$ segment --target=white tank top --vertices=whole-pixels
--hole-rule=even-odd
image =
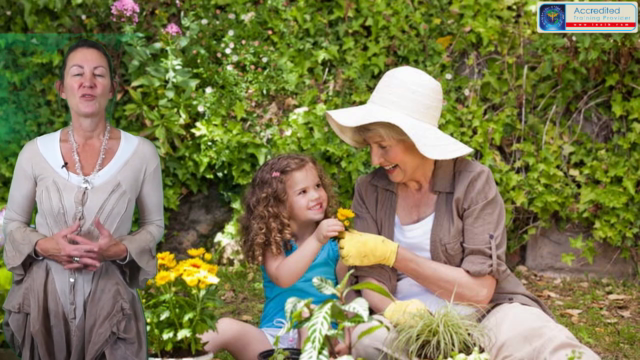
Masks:
[[[401,246],[422,257],[431,260],[430,246],[431,244],[431,234],[435,213],[417,223],[408,225],[402,225],[398,217],[395,217],[394,234],[394,241]],[[424,287],[417,282],[403,274],[400,274],[400,279],[397,284],[397,288],[394,295],[399,300],[404,300],[417,299],[423,302],[432,313],[447,305],[447,300],[440,298],[428,289]],[[472,307],[454,304],[454,308],[460,313],[471,313],[476,310]]]

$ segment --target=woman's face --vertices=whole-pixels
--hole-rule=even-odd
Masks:
[[[67,63],[64,74],[64,81],[60,88],[60,97],[66,99],[71,110],[72,115],[86,117],[104,116],[105,111],[109,100],[113,95],[113,90],[111,84],[108,64],[107,60],[102,53],[94,49],[88,48],[79,48],[71,53],[67,59]]]
[[[424,162],[425,157],[420,153],[412,142],[407,140],[400,140],[386,139],[382,136],[378,134],[365,135],[365,140],[369,145],[372,165],[383,167],[389,178],[393,183],[404,183],[411,180],[415,180],[413,176]]]

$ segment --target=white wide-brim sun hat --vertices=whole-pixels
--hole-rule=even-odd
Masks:
[[[345,142],[355,147],[361,146],[364,142],[355,132],[355,127],[376,122],[386,122],[397,126],[404,131],[413,142],[422,155],[430,159],[439,160],[451,159],[466,155],[474,151],[470,147],[439,130],[438,125],[443,103],[442,89],[440,83],[428,74],[418,69],[406,65],[386,72],[377,85],[368,101],[365,105],[327,111],[326,115],[329,123],[337,135]]]

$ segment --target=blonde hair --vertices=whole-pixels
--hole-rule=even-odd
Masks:
[[[368,145],[365,139],[367,136],[374,135],[380,135],[384,140],[412,141],[406,133],[396,125],[386,122],[376,122],[359,126],[354,129],[354,133],[356,136],[356,141],[359,147],[366,146]]]

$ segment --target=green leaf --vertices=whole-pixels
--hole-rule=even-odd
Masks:
[[[371,290],[386,297],[393,300],[393,296],[383,287],[377,284],[376,284],[369,282],[363,282],[355,285],[346,290],[348,291],[351,290],[362,290],[364,289]]]
[[[328,295],[335,295],[336,297],[340,297],[340,295],[334,287],[333,283],[329,280],[323,277],[314,277],[312,281],[312,283],[314,286],[320,293]]]
[[[183,338],[191,336],[192,332],[193,331],[189,328],[184,328],[186,329],[181,329],[177,334],[177,338],[178,340],[182,340]]]
[[[373,333],[379,329],[387,326],[383,323],[379,323],[381,324],[373,326],[370,327],[366,330],[359,334],[357,341],[361,340],[363,338],[368,335]]]
[[[331,303],[326,303],[317,307],[314,311],[309,321],[306,326],[308,333],[308,339],[303,349],[300,360],[320,358],[317,355],[322,353],[325,337],[331,325],[331,319],[330,315],[331,311]],[[328,351],[327,353],[327,359],[328,357]]]
[[[572,263],[575,259],[575,255],[572,253],[563,253],[561,256],[561,261],[569,266],[572,266]]]
[[[343,310],[355,313],[362,317],[363,321],[368,321],[369,315],[369,305],[366,299],[362,297],[358,297],[352,301],[348,304],[342,306]]]
[[[241,118],[245,116],[245,110],[244,105],[242,102],[238,101],[233,108],[236,118],[240,119]]]

